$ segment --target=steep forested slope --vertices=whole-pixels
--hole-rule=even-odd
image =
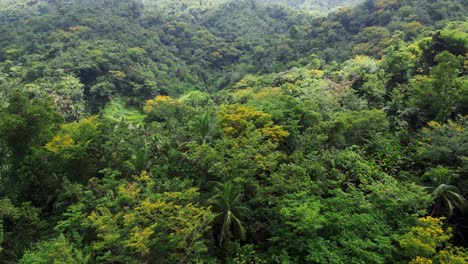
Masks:
[[[0,263],[467,263],[467,231],[468,163],[468,107],[468,29],[466,4],[460,0],[437,0],[363,1],[359,5],[335,9],[335,5],[359,1],[176,1],[169,0],[117,1],[113,0],[21,1],[0,0]]]

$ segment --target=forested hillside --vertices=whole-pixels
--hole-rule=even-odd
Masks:
[[[465,0],[266,1],[188,0],[0,0],[0,263],[227,263],[231,264],[298,263],[468,263],[468,155],[468,14]]]
[[[363,2],[365,0],[260,0],[257,2],[268,4],[282,4],[294,8],[309,10],[318,14],[325,14],[331,11],[333,11],[343,7],[351,7]]]

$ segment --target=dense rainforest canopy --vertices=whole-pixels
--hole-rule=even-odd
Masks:
[[[465,0],[365,0],[359,1],[285,0],[0,0],[0,263],[207,263],[252,264],[275,263],[468,263],[468,39],[468,12]]]

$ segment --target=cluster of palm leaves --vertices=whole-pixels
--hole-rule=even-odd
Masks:
[[[243,220],[247,215],[250,210],[247,208],[241,205],[241,198],[242,196],[239,190],[235,188],[232,182],[221,183],[219,182],[214,182],[214,195],[209,198],[207,202],[212,206],[212,210],[216,213],[214,220],[214,224],[217,230],[219,245],[221,245],[226,242],[229,242],[232,238],[237,237],[241,239],[245,239],[246,231]]]
[[[425,187],[432,195],[435,202],[434,207],[431,213],[431,216],[439,216],[443,213],[447,213],[449,217],[452,216],[455,208],[462,210],[464,205],[465,201],[464,197],[460,194],[460,190],[452,184],[457,175],[453,173],[448,169],[442,166],[438,166],[433,168],[426,172],[424,176],[432,182],[432,186]]]

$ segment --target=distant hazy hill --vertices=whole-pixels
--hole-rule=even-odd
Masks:
[[[271,4],[275,5],[280,4],[286,5],[293,8],[298,9],[313,11],[324,14],[344,6],[353,6],[365,1],[363,0],[250,0],[253,2],[265,4]],[[236,2],[236,0],[143,0],[142,2],[149,6],[159,6],[170,12],[176,12],[182,10],[187,10],[191,8],[204,8],[211,7],[228,2]]]
[[[328,12],[344,6],[352,6],[364,2],[364,0],[256,0],[259,2],[271,4],[285,4],[292,7],[297,8],[309,10],[313,11]]]
[[[13,21],[22,18],[29,18],[48,13],[57,8],[64,10],[78,4],[91,6],[98,4],[112,4],[114,0],[84,0],[80,1],[66,0],[0,0],[0,21]],[[239,2],[236,0],[138,0],[134,3],[141,3],[148,8],[162,10],[168,15],[180,15],[186,13],[197,16],[203,13],[207,10],[224,3],[231,2]],[[312,11],[318,14],[325,14],[338,8],[344,6],[352,6],[362,2],[365,0],[250,0],[253,2],[267,4],[282,4],[297,9]]]

